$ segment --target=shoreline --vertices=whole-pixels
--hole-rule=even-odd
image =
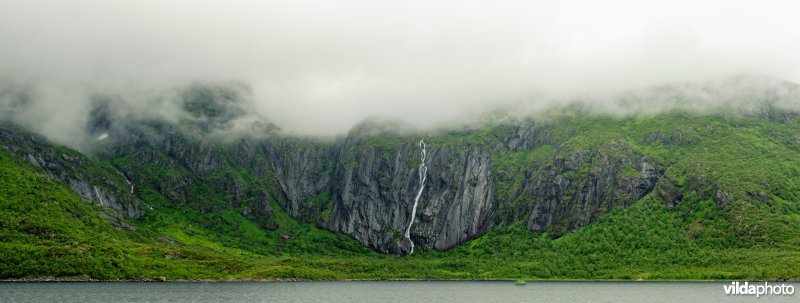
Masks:
[[[516,283],[523,282],[527,283],[570,282],[623,282],[640,283],[655,282],[678,283],[686,282],[689,283],[714,283],[743,281],[752,282],[793,283],[800,283],[800,280],[706,280],[696,279],[674,280],[666,280],[654,279],[650,280],[636,279],[535,279],[531,280],[511,279],[473,280],[459,279],[454,279],[450,280],[442,279],[384,279],[380,280],[366,279],[319,280],[303,279],[242,279],[238,278],[224,279],[168,279],[163,277],[147,279],[97,279],[78,277],[42,277],[38,278],[22,278],[0,279],[0,283],[83,283],[87,282],[108,283],[134,283],[138,282],[153,283],[164,283],[168,282],[189,283],[220,283],[231,282],[235,283],[266,282],[503,282]]]

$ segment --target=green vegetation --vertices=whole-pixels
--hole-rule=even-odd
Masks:
[[[0,276],[7,277],[69,276],[103,279],[168,276],[174,278],[188,278],[201,276],[216,277],[241,267],[241,262],[210,250],[197,247],[171,245],[158,239],[160,235],[141,229],[131,233],[111,223],[121,220],[112,212],[79,199],[76,194],[66,187],[38,174],[30,165],[4,151],[0,151]]]
[[[186,184],[179,196],[190,195],[193,206],[176,203],[168,190],[157,190],[160,181],[188,179],[190,173],[183,167],[136,162],[124,156],[107,161],[91,159],[96,165],[133,166],[144,174],[136,195],[154,208],[141,219],[127,221],[108,210],[81,200],[69,187],[44,177],[39,169],[0,148],[0,278],[55,276],[107,279],[149,279],[163,276],[169,279],[539,279],[740,279],[800,280],[800,128],[797,121],[725,116],[696,116],[676,113],[648,117],[612,118],[562,114],[537,125],[550,141],[533,149],[495,154],[496,199],[504,200],[523,185],[522,168],[543,166],[584,150],[628,157],[646,156],[667,169],[661,179],[683,197],[672,207],[662,198],[671,196],[661,187],[625,208],[615,208],[593,223],[553,240],[552,234],[530,232],[514,216],[516,201],[500,216],[511,218],[485,235],[448,251],[428,251],[406,257],[379,254],[346,236],[331,233],[285,213],[275,195],[269,195],[270,218],[256,218],[224,205],[226,199],[198,182]],[[476,131],[438,135],[425,141],[431,146],[449,146],[457,150],[477,148],[492,152],[500,135],[514,129],[499,122]],[[222,178],[244,183],[246,190],[265,189],[272,193],[277,184],[254,182],[250,172],[222,168],[202,178]],[[378,152],[390,153],[399,145],[418,142],[419,137],[378,137],[365,139],[365,146],[378,147]],[[326,192],[310,197],[306,202],[327,222],[332,207],[330,194]],[[621,167],[622,176],[635,176],[639,172],[631,165]],[[587,166],[572,177],[591,173],[592,165]],[[164,155],[155,154],[161,163],[170,163]],[[414,169],[418,159],[405,164]],[[135,232],[119,223],[131,224]]]

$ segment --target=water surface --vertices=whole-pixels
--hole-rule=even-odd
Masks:
[[[512,282],[473,282],[427,281],[411,282],[388,281],[384,282],[178,282],[156,283],[130,282],[72,282],[50,283],[0,283],[0,302],[77,302],[81,303],[112,302],[272,302],[280,303],[297,302],[397,302],[407,303],[441,302],[616,302],[800,302],[800,295],[784,296],[736,296],[726,295],[723,289],[724,282],[530,282],[525,285],[516,285]],[[800,284],[794,283],[795,290],[800,290]]]

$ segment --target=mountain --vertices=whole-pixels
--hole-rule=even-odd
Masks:
[[[773,93],[743,110],[704,111],[673,109],[638,115],[601,114],[576,107],[551,110],[542,115],[493,117],[474,126],[423,132],[406,129],[400,124],[371,120],[360,124],[339,138],[307,138],[284,134],[278,126],[252,114],[246,86],[195,84],[178,94],[173,118],[131,114],[124,103],[111,96],[95,98],[87,117],[85,153],[60,146],[9,121],[0,127],[2,165],[0,223],[0,276],[7,278],[55,276],[103,278],[214,278],[400,279],[415,278],[478,279],[554,278],[655,279],[800,279],[800,115]],[[693,94],[678,94],[681,100],[692,100]]]

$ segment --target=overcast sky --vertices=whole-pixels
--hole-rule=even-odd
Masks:
[[[398,118],[416,125],[426,126],[498,105],[529,101],[546,96],[563,96],[633,89],[654,84],[714,80],[740,74],[759,74],[800,83],[800,4],[796,1],[463,1],[200,1],[86,0],[20,1],[0,0],[0,79],[30,79],[56,87],[49,97],[66,96],[82,87],[162,87],[197,80],[213,81],[238,80],[250,83],[260,111],[284,129],[317,134],[343,133],[361,119],[374,115]],[[64,98],[58,106],[68,107],[82,98]]]

